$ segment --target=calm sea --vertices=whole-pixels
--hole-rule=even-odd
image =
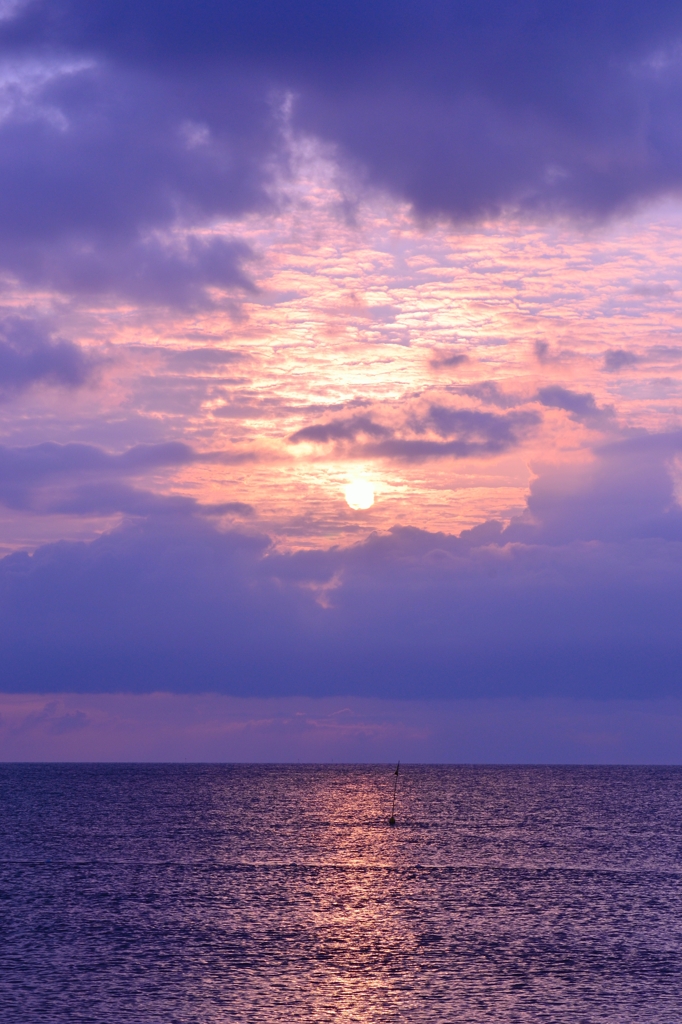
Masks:
[[[0,1020],[5,1024],[147,1024],[256,1022],[501,1022],[619,1022],[682,1022],[682,768],[404,766],[398,780],[397,827],[387,827],[394,777],[390,766],[346,766],[0,765]]]

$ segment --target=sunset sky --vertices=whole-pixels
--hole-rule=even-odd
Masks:
[[[559,761],[680,761],[682,753],[682,6],[671,2],[556,0],[329,0],[194,0],[3,0],[0,10],[0,753],[3,759]],[[351,509],[344,490],[361,481],[374,492],[370,509]]]

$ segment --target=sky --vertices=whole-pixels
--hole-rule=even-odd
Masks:
[[[682,9],[678,3],[568,0],[247,0],[4,0],[0,5],[0,759],[11,760],[678,762],[682,761],[682,117]],[[374,496],[370,508],[351,508],[345,489],[360,484]]]

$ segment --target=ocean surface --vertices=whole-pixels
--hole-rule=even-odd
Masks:
[[[439,1022],[682,1023],[682,769],[627,767],[473,767],[404,765],[398,779],[395,828],[389,828],[394,766],[2,765],[0,769],[0,1020],[5,1024],[213,1024],[219,1022]]]

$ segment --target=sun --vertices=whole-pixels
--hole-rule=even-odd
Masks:
[[[347,504],[354,510],[365,510],[371,507],[374,503],[375,496],[372,484],[365,480],[357,479],[349,483],[345,488],[344,492]]]

